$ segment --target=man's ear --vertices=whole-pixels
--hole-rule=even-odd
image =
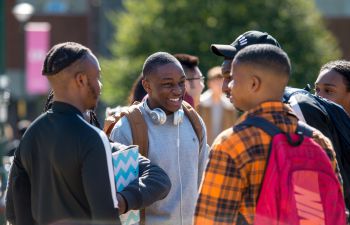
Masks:
[[[79,72],[75,75],[75,79],[74,77],[76,83],[78,87],[83,87],[88,85],[88,78],[86,74],[81,72]]]
[[[149,81],[145,79],[142,80],[142,85],[146,92],[149,94],[151,93],[151,90]]]
[[[250,87],[251,91],[256,92],[258,92],[261,87],[261,81],[260,77],[256,76],[257,75],[253,75],[251,76]]]

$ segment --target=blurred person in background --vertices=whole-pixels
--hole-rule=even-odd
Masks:
[[[207,129],[208,140],[208,144],[212,144],[216,136],[222,131],[232,126],[237,118],[237,112],[231,103],[228,98],[226,98],[222,91],[223,80],[224,80],[221,69],[219,66],[211,68],[208,72],[207,77],[207,83],[208,89],[200,97],[200,103],[198,108],[198,112],[203,119]]]
[[[184,100],[190,104],[193,108],[197,109],[198,106],[200,102],[200,96],[204,88],[204,78],[198,66],[199,64],[199,60],[197,56],[195,56],[187,54],[182,54],[178,53],[180,54],[174,54],[175,58],[180,62],[185,72],[186,76],[185,86],[186,90],[185,97],[184,95]]]
[[[327,63],[321,67],[320,72],[315,82],[315,94],[322,97],[332,101],[342,106],[350,116],[350,62],[343,60],[332,61]]]
[[[17,124],[17,135],[6,145],[5,150],[5,155],[11,157],[15,154],[14,153],[15,150],[19,145],[20,140],[31,123],[31,121],[27,120],[23,119],[25,120],[20,120]]]

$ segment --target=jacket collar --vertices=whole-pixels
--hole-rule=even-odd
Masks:
[[[83,115],[79,109],[72,105],[67,103],[56,101],[54,103],[53,101],[52,110],[53,112],[57,112],[69,114],[77,114],[83,117]]]

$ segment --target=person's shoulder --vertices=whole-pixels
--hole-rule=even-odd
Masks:
[[[236,144],[242,143],[242,139],[241,141],[239,134],[236,133],[232,127],[221,132],[215,139],[212,145],[212,149],[214,150],[227,152],[228,154],[232,154],[233,149],[235,149],[238,145]]]
[[[252,156],[250,152],[249,153],[249,148],[250,148],[245,141],[245,139],[241,133],[234,131],[233,127],[225,130],[221,133],[218,136],[214,141],[211,152],[212,151],[216,153],[218,153],[219,152],[228,155],[232,161],[236,164],[238,168],[240,168],[252,160]]]
[[[42,130],[43,126],[47,126],[48,120],[47,116],[47,112],[40,114],[32,123],[31,121],[31,123],[28,127],[25,133],[27,135],[23,135],[23,137],[34,132]]]
[[[67,119],[67,121],[63,121],[61,122],[65,124],[62,128],[66,129],[66,133],[79,139],[80,140],[84,140],[86,141],[91,140],[100,139],[105,136],[104,131],[99,128],[91,124],[87,121],[81,116],[77,115],[78,116]]]
[[[109,135],[109,137],[110,139],[115,141],[121,138],[119,137],[121,136],[132,136],[131,125],[129,122],[128,118],[125,116],[123,116],[119,118],[119,119],[114,125]]]
[[[221,132],[216,138],[213,143],[214,145],[216,144],[220,144],[224,143],[230,139],[234,135],[233,128],[231,127]]]
[[[319,104],[316,96],[308,92],[296,92],[295,94],[291,95],[287,102],[289,105],[298,104],[303,112],[308,111],[313,111],[314,113],[321,114],[327,114]]]
[[[324,149],[328,149],[334,151],[332,143],[329,138],[322,134],[322,132],[317,129],[314,129],[312,135],[313,140],[317,143]]]
[[[135,122],[133,121],[129,121],[129,118],[128,120],[127,115],[126,117],[125,115],[121,117],[116,123],[113,129],[130,129],[130,123]]]

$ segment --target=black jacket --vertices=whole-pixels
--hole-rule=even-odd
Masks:
[[[11,168],[6,199],[6,219],[14,224],[47,224],[59,221],[64,221],[68,224],[80,223],[87,224],[119,224],[118,210],[116,206],[112,163],[110,146],[107,138],[102,131],[92,126],[84,120],[80,111],[71,105],[60,102],[54,102],[53,108],[36,119],[22,138],[19,148],[16,150],[13,164]],[[148,159],[140,158],[140,179],[133,182],[121,193],[126,200],[130,209],[138,209],[165,197],[170,189],[170,182],[163,170],[150,164]]]

